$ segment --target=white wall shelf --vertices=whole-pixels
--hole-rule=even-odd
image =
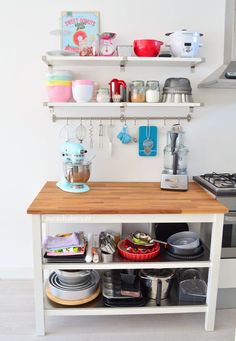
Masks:
[[[96,67],[101,66],[107,67],[108,66],[117,66],[122,68],[131,66],[144,67],[150,66],[151,67],[165,66],[184,67],[189,67],[193,69],[198,65],[206,61],[204,58],[195,58],[159,57],[126,57],[114,56],[110,57],[96,56],[85,57],[75,56],[52,56],[47,54],[41,58],[47,65],[51,67],[56,66],[92,66]]]
[[[43,102],[44,106],[46,106],[50,108],[76,108],[91,107],[95,108],[96,107],[108,107],[112,108],[116,107],[121,108],[129,107],[142,108],[140,107],[149,108],[157,107],[168,108],[170,107],[175,108],[191,108],[203,106],[203,103],[188,102],[186,103],[161,103],[163,102],[155,103],[130,103],[126,102],[112,103],[113,102],[108,103],[86,102],[87,103],[67,102]]]

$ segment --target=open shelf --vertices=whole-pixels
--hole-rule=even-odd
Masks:
[[[160,107],[165,108],[163,107],[184,108],[190,108],[203,106],[203,103],[188,102],[184,103],[165,103],[161,102],[155,103],[145,103],[147,102],[142,103],[124,102],[114,103],[110,102],[108,103],[88,102],[84,103],[70,102],[44,102],[44,106],[46,106],[52,108],[58,107],[59,108],[70,108],[97,107],[116,107],[120,108],[131,107],[136,107],[134,108],[143,107],[149,108],[156,107]]]
[[[104,270],[107,269],[150,269],[173,268],[187,268],[191,267],[198,268],[207,268],[211,266],[211,263],[209,259],[209,252],[208,248],[204,245],[204,254],[200,257],[194,260],[180,260],[170,256],[162,249],[159,255],[151,260],[142,262],[133,262],[126,259],[122,257],[116,252],[113,262],[109,263],[78,263],[74,262],[68,263],[64,263],[60,262],[56,263],[50,263],[45,261],[43,265],[43,269],[52,271],[58,269],[81,269],[79,270],[88,269]]]
[[[156,306],[155,300],[150,300],[145,306],[141,307],[105,307],[103,304],[103,299],[101,294],[97,299],[84,305],[78,306],[63,306],[55,303],[51,301],[45,296],[45,314],[49,316],[59,316],[92,315],[131,315],[154,314],[181,313],[193,313],[206,312],[207,308],[207,304],[196,304],[192,305],[188,304],[184,305],[178,303],[175,289],[172,289],[170,298],[161,301],[161,306]]]
[[[99,56],[87,56],[83,57],[77,56],[52,56],[47,54],[41,58],[48,66],[89,66],[87,67],[96,66],[108,66],[127,67],[131,66],[144,67],[151,66],[149,67],[163,66],[186,67],[194,68],[206,60],[203,58],[182,58],[172,57],[168,58],[164,57],[127,57],[113,56],[109,57]]]

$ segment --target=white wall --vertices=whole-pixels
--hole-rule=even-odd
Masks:
[[[1,246],[0,268],[5,268],[4,276],[11,267],[19,271],[32,268],[31,219],[26,214],[27,207],[44,183],[48,180],[57,180],[61,174],[61,165],[59,153],[58,135],[63,123],[52,124],[48,111],[42,107],[42,102],[45,98],[44,81],[46,66],[42,63],[41,58],[45,51],[59,49],[59,39],[49,34],[51,30],[58,28],[60,12],[64,10],[99,10],[101,14],[101,31],[113,31],[118,33],[118,42],[128,44],[135,38],[154,38],[165,39],[164,33],[183,28],[198,30],[204,33],[201,55],[206,57],[207,62],[198,68],[195,74],[189,74],[189,69],[175,68],[132,68],[121,74],[118,68],[78,70],[80,77],[92,78],[104,85],[114,76],[129,81],[135,79],[159,79],[162,84],[168,76],[185,76],[190,78],[194,89],[194,98],[205,103],[205,107],[196,110],[191,123],[182,122],[186,132],[186,143],[189,148],[189,175],[215,170],[232,172],[236,170],[235,136],[236,116],[235,90],[198,90],[195,85],[222,63],[223,51],[224,1],[220,0],[171,0],[121,1],[93,0],[86,1],[68,0],[43,0],[39,1],[21,0],[8,0],[0,3],[1,59],[1,103],[0,136],[2,153],[0,170],[1,174],[0,206]],[[141,158],[137,156],[137,145],[123,146],[116,140],[114,157],[109,158],[106,142],[103,150],[96,150],[97,156],[93,164],[92,180],[159,181],[163,165],[163,152],[166,128],[163,127],[163,121],[155,122],[160,127],[159,156],[152,158]],[[173,109],[171,114],[182,115],[187,111]],[[154,110],[149,115],[170,112]],[[133,129],[132,121],[129,126]],[[117,130],[121,127],[118,123]]]

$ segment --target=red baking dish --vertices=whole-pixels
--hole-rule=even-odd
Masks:
[[[132,243],[129,242],[131,241],[125,240],[121,240],[118,244],[118,251],[121,256],[128,259],[132,261],[144,261],[149,260],[156,257],[159,254],[160,250],[160,244],[156,242],[152,247],[146,247],[144,253],[140,253],[140,252],[137,247],[137,251],[128,251],[127,248],[131,247],[132,249]]]
[[[134,40],[133,45],[135,54],[140,57],[155,57],[159,55],[160,49],[160,48],[163,44],[163,42],[161,41],[149,39],[145,39],[143,40]]]

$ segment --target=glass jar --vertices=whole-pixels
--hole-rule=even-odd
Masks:
[[[155,103],[160,101],[160,92],[159,81],[153,80],[148,80],[146,84],[146,102],[151,103]]]
[[[109,89],[107,88],[102,88],[98,89],[96,97],[96,101],[100,103],[103,103],[110,102],[110,100]]]
[[[132,81],[130,84],[130,101],[133,102],[145,102],[145,86],[144,81],[138,80],[136,81]]]

